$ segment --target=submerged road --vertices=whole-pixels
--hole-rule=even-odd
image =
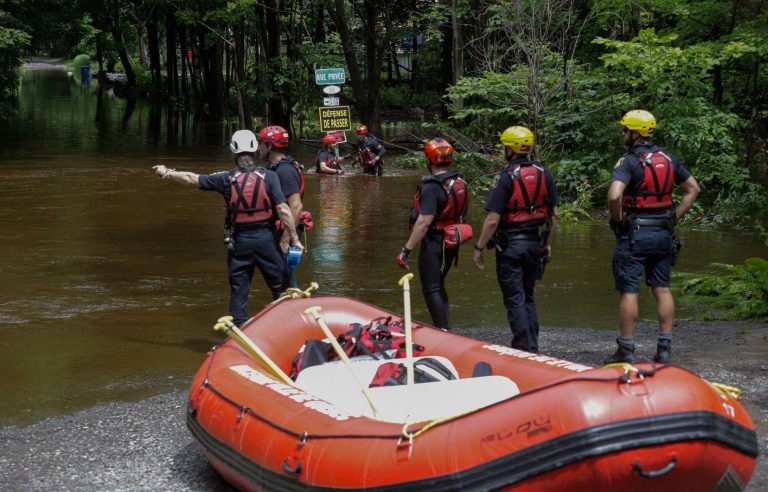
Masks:
[[[215,473],[185,427],[186,388],[137,402],[115,403],[45,420],[26,427],[7,427],[0,429],[0,491],[68,490],[105,490],[224,491],[233,490]],[[768,350],[768,323],[734,322],[686,322],[676,325],[672,360],[710,380],[740,387],[745,391],[742,400],[757,426],[761,456],[752,479],[745,490],[755,492],[768,490]],[[598,365],[603,357],[614,350],[613,333],[602,330],[572,328],[564,329],[550,327],[542,329],[540,342],[543,352],[549,355],[590,365]],[[650,324],[641,324],[636,331],[639,354],[652,356],[655,350],[655,327]],[[501,344],[509,343],[507,329],[472,330],[472,336]]]

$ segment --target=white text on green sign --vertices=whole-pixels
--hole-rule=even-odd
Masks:
[[[330,68],[328,69],[319,69],[315,70],[316,84],[319,85],[328,85],[345,84],[345,70],[342,68]]]
[[[324,132],[351,130],[351,118],[349,106],[336,106],[334,107],[323,107],[319,108],[320,122],[320,130]]]

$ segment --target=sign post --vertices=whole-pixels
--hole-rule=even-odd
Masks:
[[[321,131],[333,135],[337,143],[346,142],[345,130],[351,130],[351,115],[349,106],[339,106],[340,98],[336,96],[341,90],[339,86],[345,83],[346,79],[345,68],[322,68],[315,70],[315,80],[317,85],[322,87],[323,93],[330,97],[323,97],[323,107],[319,108],[320,126]],[[339,150],[337,145],[336,150],[337,158]]]

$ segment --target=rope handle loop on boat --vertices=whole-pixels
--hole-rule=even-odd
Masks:
[[[302,463],[300,457],[302,449],[306,446],[308,439],[308,432],[304,431],[299,437],[297,443],[295,452],[293,458],[296,464],[295,466],[291,466],[291,461],[290,457],[285,459],[283,463],[283,469],[286,473],[294,475],[299,475],[302,470]]]
[[[297,288],[289,288],[277,299],[267,305],[267,306],[271,306],[287,300],[298,299],[303,298],[307,298],[311,297],[311,293],[319,288],[319,284],[315,282],[311,282],[308,288],[304,290]]]
[[[670,472],[675,469],[677,462],[677,458],[674,454],[668,463],[663,467],[657,470],[647,471],[643,470],[641,465],[639,462],[635,462],[633,466],[633,471],[634,471],[644,478],[651,479],[658,478],[669,473]]]
[[[707,381],[709,384],[722,394],[724,395],[733,397],[735,399],[739,399],[742,394],[742,390],[740,388],[719,383],[715,382]]]

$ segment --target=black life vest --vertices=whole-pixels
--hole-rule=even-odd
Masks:
[[[305,178],[303,170],[303,166],[300,165],[297,160],[290,156],[286,155],[276,163],[270,166],[270,170],[276,171],[278,167],[285,164],[289,164],[295,169],[299,176],[300,180],[300,197],[302,200],[304,195],[305,189]]]
[[[510,224],[521,224],[546,220],[548,209],[548,193],[544,169],[539,163],[530,162],[509,166],[505,172],[512,178],[512,191],[508,200],[504,217],[505,221]]]
[[[342,169],[339,163],[339,158],[329,151],[325,151],[329,154],[328,160],[326,164],[329,168],[338,170]],[[326,172],[321,169],[320,165],[321,161],[319,156],[320,152],[316,155],[316,173],[325,174],[332,174]]]
[[[651,152],[646,152],[636,155],[643,169],[643,181],[633,190],[625,189],[622,200],[622,209],[627,210],[652,210],[667,209],[674,206],[672,194],[674,183],[674,167],[671,158],[662,151],[658,150]]]
[[[237,171],[230,179],[230,198],[228,210],[232,224],[252,224],[274,220],[273,205],[266,188],[266,177],[262,169],[253,169],[248,171]]]
[[[448,172],[437,176],[426,176],[422,178],[422,182],[417,191],[414,198],[411,219],[413,224],[421,211],[420,208],[421,191],[424,185],[431,182],[438,183],[446,194],[447,201],[444,207],[440,213],[435,219],[431,225],[432,228],[442,231],[448,226],[454,224],[463,223],[467,214],[469,203],[469,192],[468,185],[461,175],[456,172]]]

